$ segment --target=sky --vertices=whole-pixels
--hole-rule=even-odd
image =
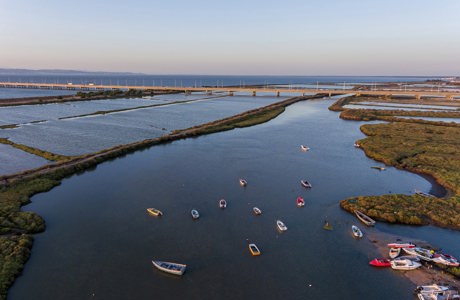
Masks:
[[[135,72],[152,74],[287,75],[411,75],[426,76],[439,75],[460,76],[460,0],[286,0],[282,1],[262,0],[234,0],[230,1],[208,0],[164,0],[113,0],[109,1],[93,0],[65,1],[49,0],[0,0],[0,68],[51,69],[66,69],[90,71]]]

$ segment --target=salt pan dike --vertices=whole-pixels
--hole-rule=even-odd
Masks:
[[[19,121],[27,121],[39,119],[45,122],[31,123],[14,128],[7,128],[0,131],[0,138],[7,138],[12,142],[67,156],[80,155],[95,152],[121,144],[125,144],[146,139],[156,138],[178,129],[183,129],[228,117],[253,109],[258,108],[284,100],[287,97],[260,96],[256,97],[248,96],[209,96],[201,94],[188,96],[180,95],[166,95],[158,97],[163,103],[173,99],[169,105],[138,108],[134,105],[131,110],[119,111],[114,113],[87,115],[100,110],[113,110],[114,103],[109,107],[104,107],[104,102],[94,101],[86,103],[92,107],[86,107],[84,101],[75,107],[67,105],[70,111],[58,105],[54,105],[54,111],[41,114],[34,111],[34,106],[14,107],[7,112],[0,108],[0,120],[3,115],[17,115],[11,118],[5,123],[14,124]],[[126,103],[134,99],[124,99],[120,104],[123,108],[130,107]],[[198,101],[185,101],[179,104],[176,97]],[[152,100],[144,99],[136,99],[138,105]],[[59,118],[73,116],[69,119],[61,119]],[[112,102],[108,99],[107,104]],[[157,99],[156,95],[153,99]]]

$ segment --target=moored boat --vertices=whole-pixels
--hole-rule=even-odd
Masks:
[[[185,264],[171,263],[173,262],[156,261],[152,260],[152,264],[158,269],[165,272],[176,275],[181,275],[185,272],[186,266]]]
[[[253,207],[253,211],[255,215],[261,215],[262,213],[262,212],[259,208],[255,207]]]
[[[352,229],[353,236],[357,238],[361,238],[363,237],[363,233],[362,232],[357,226],[353,225],[352,225],[351,229]]]
[[[198,219],[200,216],[197,210],[196,209],[192,209],[191,212],[192,218],[194,219]]]
[[[389,260],[385,258],[375,258],[368,263],[371,265],[377,267],[390,267],[391,265],[390,260]]]
[[[323,229],[327,230],[331,230],[329,231],[333,230],[333,228],[331,224],[327,221],[325,221],[323,228]]]
[[[239,179],[239,183],[242,187],[246,187],[247,185],[247,181],[244,179]]]
[[[459,266],[459,261],[454,257],[448,254],[436,253],[432,256],[432,260],[433,262],[443,264],[447,266],[455,267]]]
[[[153,208],[147,208],[147,211],[150,215],[155,216],[162,216],[163,214],[160,210]]]
[[[298,207],[302,207],[306,205],[305,204],[304,198],[299,196],[300,197],[298,197],[296,202]]]
[[[389,257],[393,259],[399,256],[401,252],[401,249],[403,248],[390,248],[389,253]]]
[[[224,209],[225,207],[226,209],[227,203],[225,199],[224,199],[220,199],[219,202],[219,207]]]
[[[417,262],[407,259],[400,259],[396,258],[390,262],[392,268],[396,270],[413,270],[420,267],[422,265],[418,262]]]
[[[355,214],[359,220],[365,224],[365,225],[370,226],[374,226],[376,222],[374,220],[363,213],[357,210],[356,209]]]
[[[310,148],[304,145],[302,145],[300,146],[301,150],[305,152],[310,150]]]
[[[252,243],[248,245],[249,250],[252,255],[255,256],[259,256],[261,253],[259,249],[256,245],[257,244]]]
[[[410,243],[406,243],[394,242],[396,243],[392,243],[386,244],[389,246],[387,247],[394,248],[415,248],[416,246],[415,244],[408,242]]]
[[[311,182],[310,184],[307,180],[301,180],[300,182],[303,187],[308,188],[312,188]]]
[[[287,226],[280,220],[277,220],[276,223],[277,226],[280,231],[285,231],[287,230]]]

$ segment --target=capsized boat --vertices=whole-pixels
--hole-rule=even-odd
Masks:
[[[300,146],[301,150],[305,152],[310,150],[310,148],[304,145],[302,145]]]
[[[391,243],[387,244],[390,248],[415,248],[416,246],[415,244],[408,242],[410,243],[406,243],[396,242],[395,243]]]
[[[375,258],[368,263],[371,265],[377,267],[390,267],[391,265],[390,260],[389,260],[385,258]]]
[[[152,264],[158,269],[165,272],[176,275],[181,275],[185,272],[186,266],[185,264],[174,263],[172,262],[156,261],[152,260]]]
[[[226,209],[227,203],[225,199],[224,199],[220,199],[219,202],[219,207],[224,209],[225,207]]]
[[[256,245],[257,244],[252,243],[248,245],[249,250],[252,255],[255,256],[259,256],[261,253],[259,249]]]
[[[413,270],[420,267],[422,265],[418,262],[417,262],[407,259],[400,259],[396,258],[390,262],[392,268],[396,270]]]
[[[433,262],[443,264],[447,266],[455,267],[459,266],[459,261],[454,257],[448,254],[436,253],[432,256],[432,260]]]
[[[298,207],[302,207],[305,206],[305,202],[304,198],[299,196],[300,197],[298,197],[296,202]]]
[[[300,182],[303,187],[308,188],[312,188],[311,182],[310,184],[307,180],[301,180]]]
[[[255,207],[253,207],[253,211],[255,215],[261,215],[262,213],[262,212],[259,208]]]
[[[361,238],[363,237],[363,233],[362,232],[357,226],[353,225],[352,225],[351,229],[352,229],[353,236],[357,238]]]
[[[389,253],[389,257],[393,259],[399,256],[401,252],[401,249],[403,248],[390,248]]]
[[[354,212],[358,219],[368,226],[374,226],[376,222],[374,220],[363,213],[357,210]]]
[[[239,179],[239,184],[243,187],[247,186],[247,181],[244,179]]]
[[[287,226],[280,220],[277,220],[276,223],[277,226],[280,231],[285,231],[287,230]]]
[[[163,214],[160,210],[153,208],[147,208],[147,211],[150,215],[155,216],[162,216]]]
[[[196,209],[192,209],[191,212],[192,218],[194,219],[198,219],[200,216],[197,210]]]

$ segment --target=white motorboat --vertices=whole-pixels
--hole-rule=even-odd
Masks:
[[[223,209],[226,208],[227,204],[226,200],[224,199],[220,199],[219,202],[219,207]]]
[[[310,148],[304,145],[301,145],[300,147],[302,151],[306,152],[310,150]]]
[[[415,244],[408,242],[410,243],[394,242],[396,243],[391,243],[387,244],[389,247],[394,248],[415,248],[416,246]]]
[[[200,216],[197,210],[196,209],[192,209],[191,212],[192,218],[194,219],[198,219]]]
[[[396,258],[390,262],[392,268],[396,270],[413,270],[420,267],[422,265],[418,262],[417,262],[407,259],[400,259]]]
[[[276,222],[277,226],[280,231],[285,231],[287,230],[287,226],[280,220],[277,220]]]
[[[157,268],[162,271],[172,274],[177,275],[183,275],[184,271],[185,273],[186,266],[185,264],[181,264],[169,262],[159,261],[153,261],[152,259],[152,264]]]
[[[458,260],[454,257],[448,254],[436,253],[432,256],[432,261],[436,263],[445,264],[443,265],[449,266],[456,267],[460,265]]]
[[[239,184],[243,187],[247,186],[247,181],[244,179],[239,179]]]
[[[359,148],[360,148],[360,145],[358,143],[354,143],[354,147]]]
[[[255,215],[261,215],[262,213],[262,211],[257,207],[253,207],[253,211]]]
[[[389,257],[393,259],[399,256],[401,252],[401,248],[390,248],[389,253]]]
[[[351,226],[352,230],[353,236],[357,238],[361,238],[363,237],[363,233],[362,232],[357,226],[353,225],[352,224],[352,228]]]
[[[303,187],[308,188],[312,188],[311,182],[310,184],[307,180],[301,180],[300,182]]]

